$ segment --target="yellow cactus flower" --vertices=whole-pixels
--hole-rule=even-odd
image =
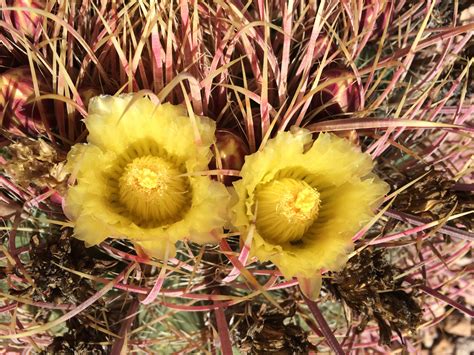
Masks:
[[[75,236],[90,245],[98,244],[108,237],[129,239],[149,255],[161,258],[175,254],[175,241],[186,238],[197,243],[216,242],[213,231],[221,229],[226,220],[228,195],[226,187],[204,175],[212,155],[210,147],[214,140],[215,122],[205,117],[189,118],[184,107],[167,104],[155,105],[150,99],[131,95],[124,95],[119,97],[103,96],[92,98],[89,105],[89,114],[85,121],[89,132],[87,144],[76,144],[69,153],[67,167],[78,183],[69,188],[65,201],[65,212],[75,223]]]
[[[363,153],[348,141],[331,134],[320,134],[314,143],[310,131],[301,129],[295,132],[279,132],[275,139],[270,139],[261,150],[247,157],[240,174],[242,179],[234,183],[238,201],[233,208],[233,224],[241,231],[241,237],[252,236],[250,255],[262,261],[272,261],[286,278],[297,277],[303,290],[309,297],[319,293],[321,269],[336,270],[343,266],[352,247],[351,237],[367,222],[374,216],[374,209],[388,191],[388,185],[372,173],[373,163],[369,155]]]

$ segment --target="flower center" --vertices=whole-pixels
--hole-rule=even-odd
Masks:
[[[294,189],[286,192],[282,197],[277,207],[277,211],[283,216],[287,218],[289,222],[306,221],[312,220],[317,215],[319,207],[319,193],[314,189],[309,186],[303,186],[308,184],[301,182],[300,184],[296,185]]]
[[[169,163],[158,157],[146,156],[135,159],[125,167],[123,174],[119,181],[119,185],[122,202],[127,203],[127,199],[130,194],[143,193],[145,198],[149,198],[151,194],[156,195],[163,195],[166,190],[171,179],[171,175],[177,175],[179,174]]]
[[[276,244],[299,241],[317,218],[321,201],[319,192],[304,181],[290,178],[282,178],[284,179],[275,180],[258,187],[256,193],[257,208],[256,225],[259,232],[266,240]]]
[[[180,171],[170,162],[159,157],[150,155],[139,157],[134,159],[124,167],[123,172],[118,181],[119,201],[133,217],[137,224],[144,224],[151,223],[160,225],[174,223],[181,218],[189,203],[189,193],[190,187],[187,178],[180,176]]]
[[[158,187],[158,186],[163,187],[163,182],[159,175],[153,171],[147,168],[138,169],[134,168],[129,177],[130,181],[127,183],[132,185],[138,183],[143,189],[151,190]]]

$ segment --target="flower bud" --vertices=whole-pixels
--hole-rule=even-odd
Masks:
[[[361,104],[360,86],[355,79],[342,79],[327,86],[321,91],[314,95],[312,105],[314,109],[320,111],[317,116],[319,118],[324,118],[338,116],[347,113],[356,111],[360,108]],[[333,80],[348,74],[349,72],[343,69],[329,69],[322,73],[322,77],[320,83],[322,84],[328,81]]]
[[[40,115],[38,108],[38,103],[28,101],[35,97],[33,82],[31,77],[31,73],[28,67],[21,67],[8,70],[0,75],[0,112],[2,116],[2,128],[7,130],[12,133],[22,135],[30,133],[37,133],[46,131]],[[38,77],[40,88],[45,86],[42,80]]]
[[[245,161],[245,156],[249,154],[249,148],[242,138],[227,130],[218,130],[216,133],[216,144],[221,165],[216,163],[216,158],[213,158],[210,164],[211,169],[219,169],[240,170]],[[222,180],[225,185],[231,185],[233,181],[237,181],[237,177],[228,175],[223,175]]]

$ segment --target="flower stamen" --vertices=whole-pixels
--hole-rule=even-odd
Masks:
[[[141,187],[147,190],[151,190],[156,189],[159,185],[162,189],[164,187],[162,179],[160,179],[158,174],[151,170],[147,168],[138,169],[136,168],[132,168],[127,181],[127,184],[134,185],[138,184]]]
[[[320,198],[319,192],[312,188],[304,182],[301,182],[301,189],[296,192],[290,191],[283,197],[277,208],[283,216],[287,218],[289,222],[307,221],[312,220],[317,216],[319,210]]]
[[[293,242],[301,239],[305,233],[315,221],[318,216],[320,204],[320,195],[318,191],[303,180],[298,180],[290,178],[284,178],[269,182],[261,186],[257,190],[257,213],[256,222],[257,228],[264,238],[275,243],[282,243]]]
[[[143,224],[150,223],[154,225],[171,223],[175,220],[182,218],[182,213],[187,210],[187,204],[189,204],[188,192],[190,188],[186,177],[178,176],[182,173],[170,162],[157,156],[147,155],[134,159],[125,166],[121,176],[118,181],[118,189],[119,201],[126,209],[131,214]]]

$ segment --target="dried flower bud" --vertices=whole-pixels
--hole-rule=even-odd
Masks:
[[[361,100],[360,87],[355,79],[343,79],[342,77],[350,72],[343,69],[327,69],[322,76],[321,83],[336,79],[340,77],[341,79],[327,86],[320,92],[314,95],[312,104],[313,108],[319,111],[318,117],[338,116],[347,113],[357,111],[361,105]]]
[[[221,165],[216,164],[215,157],[211,162],[211,168],[218,168],[234,170],[240,170],[245,161],[245,156],[249,154],[249,149],[246,143],[240,137],[228,130],[218,130],[216,133],[216,143],[219,154]],[[237,181],[237,177],[227,175],[222,177],[225,185],[231,185],[233,181]]]
[[[37,104],[28,102],[35,96],[33,83],[30,70],[26,67],[11,69],[0,75],[0,117],[2,117],[1,126],[7,130],[14,134],[22,135],[30,133],[45,132],[45,127],[40,114]],[[38,78],[40,89],[44,86],[39,76]]]
[[[17,10],[11,11],[6,12],[5,16],[9,16],[11,20],[13,25],[17,30],[26,35],[32,37],[36,34],[37,29],[42,21],[42,16],[35,12],[26,9],[21,11]],[[45,9],[45,2],[38,0],[14,0],[8,2],[8,5],[14,7],[30,8],[35,9]]]
[[[380,335],[380,344],[391,344],[392,330],[400,335],[404,332],[409,334],[414,332],[421,321],[422,312],[415,294],[407,292],[400,288],[402,281],[397,276],[403,272],[390,262],[383,249],[372,250],[368,248],[350,259],[344,269],[336,273],[332,273],[331,277],[325,279],[325,285],[336,297],[343,300],[353,313],[360,314],[363,320],[356,328],[356,332],[361,332],[370,320],[375,320],[378,324]]]
[[[35,140],[22,139],[17,143],[9,144],[8,151],[12,157],[4,167],[6,174],[17,184],[23,187],[27,187],[33,184],[42,188],[52,188],[62,193],[65,188],[65,180],[67,175],[64,166],[63,156],[49,144],[41,139]]]

